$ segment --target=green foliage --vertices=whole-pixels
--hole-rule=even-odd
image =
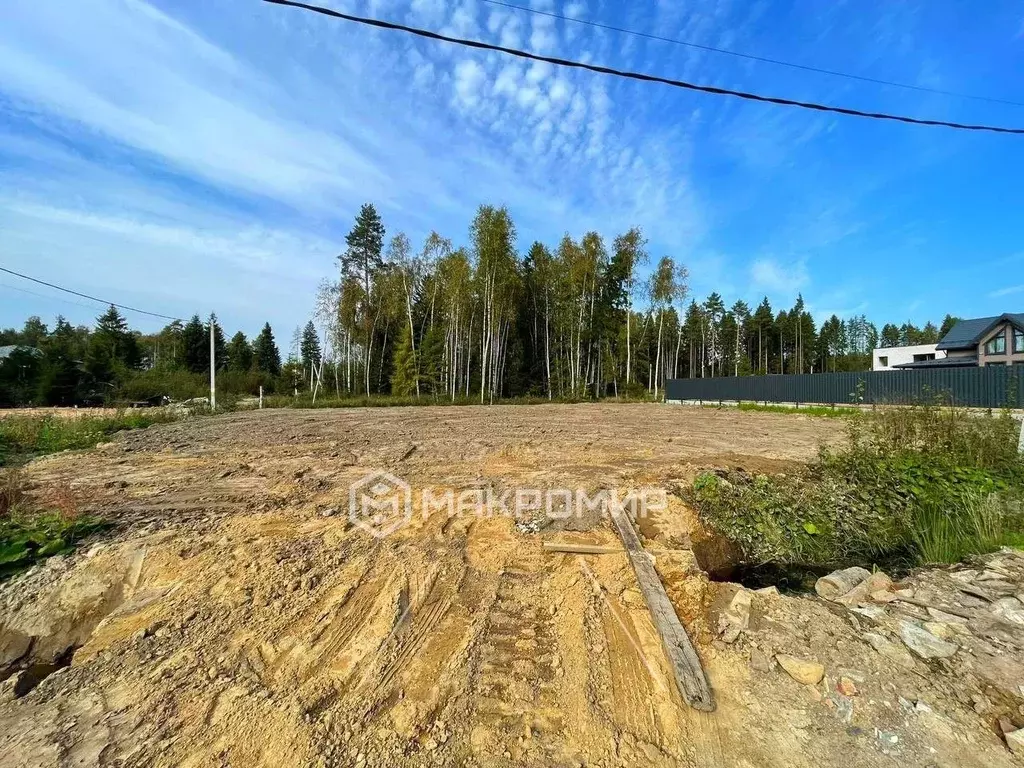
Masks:
[[[743,402],[736,405],[740,411],[755,412],[798,414],[808,416],[831,418],[859,418],[863,413],[860,409],[847,407],[811,406],[803,406],[796,408],[790,406],[771,404],[764,404],[749,402]],[[705,407],[718,407],[716,406],[706,405]]]
[[[0,581],[30,566],[35,562],[51,556],[71,551],[79,541],[109,526],[101,519],[91,516],[77,516],[69,519],[59,513],[23,514],[16,510],[6,518],[0,519]]]
[[[228,344],[227,349],[228,365],[230,370],[238,372],[246,372],[252,369],[254,361],[254,353],[244,333],[239,331],[232,338]]]
[[[164,409],[129,409],[110,416],[28,416],[12,415],[0,417],[0,466],[39,455],[65,450],[92,447],[109,435],[122,430],[144,428],[152,425],[176,420],[178,416]]]
[[[270,324],[266,323],[253,344],[254,351],[255,365],[258,370],[273,376],[279,375],[281,371],[281,358]]]
[[[1017,451],[1016,422],[1007,415],[987,416],[927,406],[889,409],[848,421],[849,442],[841,448],[823,450],[805,472],[789,475],[702,474],[694,483],[690,495],[703,516],[728,538],[739,545],[750,562],[832,566],[879,563],[956,562],[967,554],[992,550],[1024,528],[1019,499],[1024,498],[1024,463]]]
[[[415,394],[417,387],[418,373],[416,356],[412,344],[412,334],[408,325],[403,325],[399,342],[394,354],[393,369],[391,380],[392,394],[398,396],[407,396]]]

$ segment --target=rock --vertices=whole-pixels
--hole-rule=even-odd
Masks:
[[[976,570],[965,569],[965,570],[956,571],[948,573],[949,577],[961,583],[970,583],[977,577],[979,572]]]
[[[773,585],[765,587],[755,590],[756,594],[768,597],[778,597],[780,594],[777,587]]]
[[[761,672],[767,672],[771,671],[773,664],[772,659],[766,654],[757,648],[751,649],[750,660],[750,665],[753,670]]]
[[[906,669],[913,669],[914,665],[914,661],[911,655],[903,647],[891,642],[881,635],[874,633],[866,633],[861,637],[868,643],[885,659],[897,665]]]
[[[819,578],[815,584],[815,592],[821,597],[828,600],[832,600],[848,593],[869,578],[873,574],[865,568],[856,566],[835,571],[827,576]]]
[[[950,625],[943,622],[924,622],[923,627],[926,631],[939,638],[945,640],[951,640],[954,635],[954,631]]]
[[[997,600],[992,607],[992,612],[998,617],[1014,624],[1020,625],[1024,625],[1024,605],[1015,597],[1004,597]]]
[[[724,642],[731,643],[735,641],[743,630],[747,629],[749,622],[752,593],[745,589],[739,589],[733,597],[728,607],[719,618],[719,631]]]
[[[1013,754],[1024,756],[1024,729],[1020,729],[1004,734],[1007,746]]]
[[[337,514],[337,508],[327,508],[321,512],[321,517],[331,517]]]
[[[955,654],[959,649],[958,645],[942,640],[913,621],[904,620],[899,623],[900,638],[907,647],[922,659],[947,658]]]
[[[798,682],[807,685],[816,685],[824,675],[824,667],[817,662],[804,660],[785,654],[778,654],[774,657],[787,673]]]
[[[839,680],[836,687],[838,692],[845,696],[849,697],[856,696],[858,692],[856,685],[852,679],[843,675]]]
[[[876,605],[863,605],[865,606],[851,607],[850,610],[855,613],[877,622],[884,618],[886,614],[884,608]]]
[[[885,573],[876,572],[867,579],[846,594],[833,598],[833,601],[849,605],[859,603],[867,602],[874,599],[877,603],[881,601],[872,597],[877,594],[888,594],[893,584],[892,580]]]
[[[926,609],[931,618],[938,622],[942,622],[948,624],[956,624],[965,625],[968,620],[962,617],[947,613],[939,609],[931,607]]]

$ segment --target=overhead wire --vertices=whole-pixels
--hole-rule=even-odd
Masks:
[[[581,17],[576,17],[499,0],[480,0],[485,3],[536,15],[557,19],[567,22],[671,44],[799,70],[881,85],[927,93],[1015,106],[1024,107],[1024,103],[1007,99],[948,90],[856,74],[762,56],[654,34],[595,21]]]
[[[45,299],[60,302],[72,306],[77,306],[92,310],[98,309],[97,305],[89,305],[84,303],[62,298],[58,296],[49,295],[10,284],[4,282],[0,282],[0,287]]]
[[[178,318],[129,306],[115,302],[109,301],[76,291],[0,266],[0,271],[39,284],[76,296],[116,307],[128,311],[138,313],[169,320],[178,320]]]
[[[470,39],[460,38],[384,20],[362,17],[294,0],[262,0],[264,2],[301,9],[355,23],[387,30],[404,32],[428,39],[440,41],[477,49],[497,52],[529,60],[536,61],[644,82],[650,82],[693,91],[815,111],[870,119],[900,122],[906,124],[943,127],[959,130],[1018,135],[1024,135],[1024,128],[963,123],[868,111],[804,101],[700,84],[643,73],[634,72],[544,55]]]

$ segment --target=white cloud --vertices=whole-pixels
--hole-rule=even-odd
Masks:
[[[585,3],[581,0],[574,0],[566,5],[564,9],[563,14],[569,18],[573,19],[577,19],[582,17],[586,8]]]
[[[784,264],[773,258],[764,257],[755,260],[750,267],[750,277],[752,285],[756,292],[779,294],[787,296],[794,295],[808,283],[808,277],[805,264],[800,261],[792,261]]]
[[[485,79],[485,70],[474,60],[462,60],[455,66],[455,84],[456,94],[462,106],[469,107],[476,107],[480,98],[480,91]]]
[[[993,291],[987,295],[991,298],[997,298],[1024,292],[1024,284],[1020,284],[1006,287]]]

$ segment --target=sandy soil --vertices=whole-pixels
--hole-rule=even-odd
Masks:
[[[46,457],[23,470],[38,496],[73,494],[80,509],[99,512],[120,524],[112,535],[73,558],[57,558],[0,588],[0,666],[46,676],[46,664],[72,659],[24,696],[8,687],[0,711],[0,765],[249,766],[310,765],[710,765],[1008,765],[1008,753],[984,720],[950,692],[951,728],[906,725],[897,746],[882,735],[897,730],[898,696],[930,671],[920,662],[894,671],[874,658],[848,622],[805,598],[755,595],[755,623],[767,628],[760,641],[726,644],[717,639],[721,611],[736,587],[708,582],[690,547],[705,534],[678,495],[639,524],[644,543],[707,668],[718,706],[714,714],[699,714],[682,703],[627,558],[619,554],[579,556],[544,552],[544,540],[618,544],[610,522],[593,515],[546,525],[541,516],[419,515],[384,539],[347,520],[350,484],[386,469],[420,490],[540,488],[628,489],[646,486],[676,489],[702,467],[736,466],[755,471],[783,471],[812,456],[821,442],[840,439],[843,425],[828,419],[640,404],[259,411],[158,426],[120,436],[95,450]],[[863,683],[853,720],[838,716],[780,670],[754,670],[761,653],[815,654],[831,670],[858,662],[878,677]]]

